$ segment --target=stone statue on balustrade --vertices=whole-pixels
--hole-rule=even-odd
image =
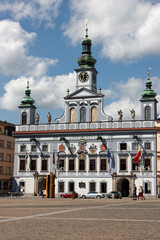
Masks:
[[[47,123],[50,124],[51,122],[52,117],[50,113],[51,112],[48,112],[47,119]]]
[[[35,124],[39,124],[39,121],[40,117],[38,113],[35,115]]]
[[[119,117],[119,121],[122,121],[123,115],[123,114],[122,110],[119,110],[118,113]]]
[[[133,108],[131,111],[130,109],[132,120],[135,120],[135,110]]]

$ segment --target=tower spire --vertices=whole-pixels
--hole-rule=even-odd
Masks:
[[[33,105],[35,101],[30,97],[31,91],[29,88],[29,81],[27,81],[27,87],[25,91],[25,97],[23,97],[23,100],[22,98],[21,102],[20,106],[24,105],[23,106],[25,105],[28,106]]]
[[[77,61],[79,66],[78,69],[90,69],[94,68],[95,62],[96,64],[96,59],[90,54],[92,54],[91,49],[92,42],[88,37],[88,19],[85,19],[86,24],[85,33],[86,31],[85,37],[82,41],[82,56],[78,58],[78,60]]]

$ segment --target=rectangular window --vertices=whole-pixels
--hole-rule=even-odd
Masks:
[[[7,142],[7,148],[10,149],[11,149],[12,143],[8,141]]]
[[[58,169],[63,170],[64,170],[64,159],[62,158],[60,159],[58,159],[57,166]]]
[[[11,155],[9,154],[7,154],[6,159],[7,162],[11,162]]]
[[[96,190],[96,183],[94,182],[90,182],[90,192],[95,192]]]
[[[42,151],[47,152],[48,150],[48,146],[49,145],[45,144],[43,145],[42,146]]]
[[[95,171],[96,169],[96,163],[95,159],[90,159],[90,171]]]
[[[106,171],[107,169],[107,159],[100,159],[100,171]]]
[[[138,150],[138,143],[132,143],[132,150]]]
[[[134,161],[134,157],[132,160],[132,170],[135,171],[139,171],[140,170],[139,167],[139,163],[135,163]]]
[[[26,166],[25,159],[20,159],[20,166],[19,170],[21,171],[25,171],[26,170]]]
[[[85,188],[85,182],[79,182],[79,188]]]
[[[146,150],[150,150],[151,148],[151,142],[146,142],[144,143],[144,147]]]
[[[1,165],[0,170],[0,174],[3,174],[3,167]]]
[[[126,158],[121,158],[120,161],[120,171],[126,171],[127,169],[126,162]]]
[[[151,159],[149,158],[144,158],[144,171],[147,170],[151,170]]]
[[[75,169],[74,163],[74,159],[69,159],[69,171],[74,171]]]
[[[4,148],[4,141],[2,140],[0,140],[0,148]]]
[[[73,192],[74,190],[74,182],[69,182],[69,192]]]
[[[23,152],[27,151],[26,150],[26,145],[21,145],[20,147],[20,151]]]
[[[31,150],[32,152],[36,152],[37,150],[37,149],[36,145],[31,145]]]
[[[79,159],[79,171],[84,171],[85,169],[85,160],[83,159]]]
[[[4,181],[3,184],[3,190],[8,190],[8,181]]]
[[[3,153],[0,153],[0,161],[3,161]]]
[[[10,173],[10,167],[6,167],[6,174],[9,175]]]
[[[59,182],[59,193],[64,192],[64,182]]]
[[[30,170],[32,171],[36,171],[36,159],[31,158],[30,163]]]
[[[42,171],[47,171],[48,169],[48,160],[46,159],[42,159]]]
[[[120,150],[127,150],[127,144],[125,143],[120,143]]]
[[[151,182],[145,182],[145,194],[151,194]]]

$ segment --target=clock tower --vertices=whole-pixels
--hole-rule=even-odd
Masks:
[[[77,61],[79,66],[76,70],[75,68],[76,74],[76,88],[77,90],[83,87],[88,89],[94,92],[97,92],[97,72],[94,66],[96,62],[96,60],[91,54],[91,48],[92,42],[88,37],[88,29],[86,26],[86,33],[85,37],[82,41],[82,56],[78,58],[78,60]]]

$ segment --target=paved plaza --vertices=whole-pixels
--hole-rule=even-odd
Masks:
[[[148,240],[160,239],[160,199],[140,201],[135,201],[129,198],[119,199],[74,199],[76,200],[68,199],[49,199],[37,197],[29,198],[0,198],[0,240],[6,240],[10,239],[15,240],[26,240],[35,239],[39,240],[52,239],[76,240],[83,239],[125,240],[142,240]]]

